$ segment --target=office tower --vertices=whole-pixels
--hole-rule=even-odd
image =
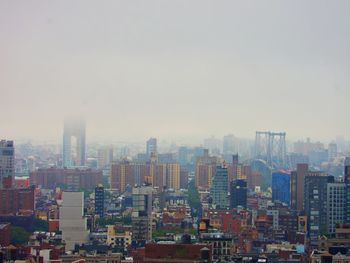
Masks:
[[[235,152],[237,152],[237,150],[235,146],[235,136],[231,134],[223,137],[223,154],[231,154]]]
[[[334,234],[335,232],[335,228],[337,223],[344,223],[345,219],[345,211],[346,191],[345,193],[346,188],[346,184],[342,183],[328,183],[327,186],[327,230],[328,234]]]
[[[291,176],[291,208],[296,210],[301,211],[303,210],[304,202],[304,184],[305,176],[307,175],[308,171],[308,164],[297,164],[297,169],[296,171],[292,171]]]
[[[237,179],[233,181],[232,181],[230,185],[230,208],[236,208],[239,206],[241,206],[245,208],[247,207],[247,181],[242,179]]]
[[[188,177],[189,173],[187,169],[182,167],[180,167],[180,189],[188,189]]]
[[[111,163],[113,160],[113,148],[109,147],[105,147],[100,149],[99,148],[98,153],[97,168],[100,169],[108,168]]]
[[[345,222],[348,224],[350,224],[350,157],[346,157],[344,163],[344,180],[346,187],[346,204],[345,211],[346,215],[345,218]]]
[[[169,188],[176,190],[179,190],[180,188],[180,165],[177,163],[169,163],[167,164],[166,165],[167,169],[166,174],[166,187]]]
[[[183,147],[179,147],[178,152],[178,160],[181,166],[184,166],[188,164],[189,162],[189,151],[187,147],[181,146]]]
[[[330,161],[334,159],[337,155],[337,144],[333,142],[334,143],[330,143],[328,146],[328,160]]]
[[[209,189],[210,185],[211,185],[212,179],[215,173],[215,169],[217,162],[217,158],[215,157],[209,156],[209,152],[208,149],[205,149],[202,156],[197,157],[196,164],[195,178],[196,186],[197,187],[205,189]]]
[[[228,207],[228,175],[227,168],[223,166],[217,166],[216,169],[215,175],[212,180],[212,183],[210,189],[210,195],[212,199],[212,203],[215,208],[222,208],[224,209]]]
[[[147,141],[146,146],[146,154],[150,157],[152,153],[157,154],[157,139],[155,138],[151,138]]]
[[[318,244],[318,238],[320,234],[327,234],[327,183],[334,183],[334,177],[321,172],[309,172],[305,178],[304,197],[304,207],[305,213],[308,217],[308,232],[310,239],[310,244],[313,246]]]
[[[290,205],[290,175],[287,173],[283,171],[280,171],[272,173],[272,200],[273,202],[277,201],[277,200],[287,204]]]
[[[86,218],[84,218],[84,192],[62,192],[62,205],[59,211],[60,216],[59,223],[59,228],[62,233],[62,240],[64,240],[66,244],[66,251],[73,250],[76,243],[77,244],[81,244],[88,241],[89,233],[87,229],[87,223]]]
[[[65,167],[84,166],[85,164],[86,153],[85,130],[85,122],[80,119],[67,119],[64,123],[63,146],[63,166]],[[75,137],[76,147],[72,147],[72,137]]]
[[[14,145],[13,141],[1,140],[0,143],[0,189],[6,188],[10,188],[13,186],[14,176]]]
[[[134,187],[132,191],[133,204],[132,219],[132,236],[133,240],[143,240],[147,241],[151,240],[152,236],[152,187],[146,186],[142,186],[140,187]]]
[[[104,216],[104,205],[105,195],[104,188],[100,183],[95,189],[95,214],[99,215],[100,218],[103,218]]]

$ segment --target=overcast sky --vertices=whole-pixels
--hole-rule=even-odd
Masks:
[[[89,1],[85,0],[47,1],[32,1],[0,0],[0,138],[42,138],[61,141],[64,116],[82,114],[87,119],[87,140],[134,140],[155,136],[159,138],[202,138],[214,135],[218,137],[230,133],[240,137],[253,138],[256,130],[286,131],[288,139],[309,138],[332,140],[337,134],[350,138],[350,1],[323,0],[307,1],[303,0],[277,1],[193,1],[189,0],[129,1]]]

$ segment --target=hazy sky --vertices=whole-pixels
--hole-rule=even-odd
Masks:
[[[0,138],[42,138],[61,141],[64,116],[72,114],[84,114],[87,121],[87,140],[113,139],[123,141],[155,136],[159,138],[203,138],[212,135],[219,137],[230,132],[237,136],[253,138],[256,130],[286,131],[288,137],[293,139],[309,137],[328,140],[340,134],[350,138],[350,14],[350,1],[323,0],[307,1],[303,0],[277,1],[202,1],[181,0],[137,1],[89,1],[85,0],[47,1],[32,1],[0,0]]]

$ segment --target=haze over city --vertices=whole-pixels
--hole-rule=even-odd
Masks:
[[[61,143],[63,119],[71,114],[83,115],[87,122],[87,141],[107,140],[126,141],[141,140],[153,136],[163,139],[197,141],[212,135],[219,137],[231,133],[239,137],[254,138],[256,130],[286,131],[289,139],[303,139],[310,137],[329,142],[339,135],[346,136],[350,133],[348,99],[350,95],[349,83],[350,55],[350,28],[350,1],[223,1],[219,3],[210,1],[100,1],[0,1],[0,84],[1,98],[0,109],[2,122],[0,138],[50,140]]]

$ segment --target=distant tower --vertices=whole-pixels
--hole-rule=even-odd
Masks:
[[[5,188],[10,188],[13,186],[14,172],[14,146],[13,141],[1,140],[0,143],[0,189]]]
[[[65,167],[84,166],[85,164],[86,149],[85,132],[85,121],[81,119],[67,119],[64,123],[63,146],[63,166]],[[74,156],[72,153],[72,137],[76,138],[76,146]]]
[[[215,175],[212,179],[212,183],[210,189],[210,195],[212,198],[213,205],[217,208],[226,209],[228,206],[228,201],[227,197],[228,197],[227,193],[228,185],[228,172],[226,167],[222,166],[217,166]]]
[[[238,179],[233,181],[230,183],[230,209],[239,207],[237,206],[247,207],[247,181],[242,179]]]
[[[150,138],[147,142],[146,148],[146,152],[149,157],[150,157],[152,153],[156,154],[157,152],[157,139],[155,138]]]
[[[99,215],[100,218],[103,218],[104,216],[104,202],[105,196],[104,192],[104,188],[100,183],[95,189],[95,214]]]

